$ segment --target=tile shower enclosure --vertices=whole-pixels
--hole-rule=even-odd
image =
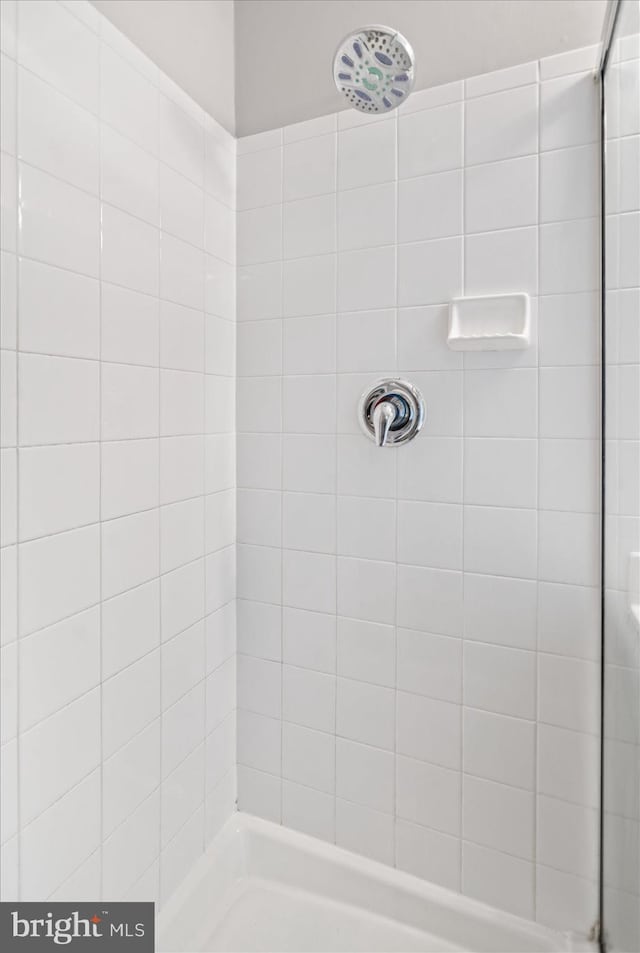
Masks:
[[[599,670],[599,195],[597,50],[584,50],[415,94],[405,108],[381,120],[345,112],[234,141],[88,5],[3,0],[3,430],[3,673],[19,695],[3,692],[3,887],[7,898],[166,898],[235,806],[281,822],[562,930],[588,930],[597,913]],[[513,291],[531,294],[536,344],[513,354],[455,354],[446,348],[446,304],[452,296]],[[392,371],[418,384],[428,413],[420,436],[406,447],[378,450],[360,434],[355,412],[361,390]]]

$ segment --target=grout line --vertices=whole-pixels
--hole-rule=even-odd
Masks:
[[[395,454],[393,471],[394,491],[392,496],[394,509],[394,564],[393,579],[394,583],[393,604],[393,639],[394,661],[393,683],[394,699],[394,717],[393,736],[394,740],[393,759],[393,786],[392,790],[393,806],[393,852],[394,866],[398,869],[398,763],[399,741],[399,703],[398,680],[399,651],[398,630],[399,547],[399,506],[398,501],[399,489],[398,458]],[[393,358],[394,376],[398,376],[399,350],[398,318],[400,265],[399,266],[398,243],[400,224],[400,132],[397,111],[393,117],[395,139],[394,144],[395,171],[394,192],[394,351]],[[398,447],[399,453],[406,452],[406,448]]]
[[[157,440],[161,437],[165,439],[176,440],[193,440],[197,438],[222,437],[233,437],[232,433],[228,431],[223,431],[211,434],[201,433],[177,434],[151,434],[128,437],[113,437],[102,442],[106,444],[122,443]],[[45,449],[50,447],[95,445],[100,441],[96,438],[88,440],[61,441],[43,444],[26,444],[18,446],[19,450],[38,449]],[[211,494],[198,493],[188,497],[181,497],[167,500],[160,505],[171,505]],[[228,487],[224,489],[233,489],[233,487]]]
[[[427,236],[409,241],[399,241],[394,244],[387,241],[379,244],[340,250],[330,248],[311,254],[294,255],[253,259],[237,262],[238,270],[265,265],[306,261],[312,259],[339,257],[346,258],[374,250],[403,248],[468,239],[484,239],[492,236],[515,232],[538,232],[544,229],[550,229],[573,224],[598,223],[599,219],[594,214],[576,218],[563,218],[544,222],[519,224],[470,232],[466,235],[462,232],[448,232],[438,236]],[[573,289],[550,292],[545,294],[578,294],[583,292]],[[280,209],[280,204],[248,211],[258,211]],[[633,216],[636,212],[631,211],[620,214]],[[583,289],[596,294],[598,289]],[[296,314],[291,317],[302,317],[303,315]]]
[[[203,688],[202,745],[203,776],[200,802],[198,808],[202,808],[203,813],[200,852],[204,852],[206,845],[206,817],[207,795],[206,785],[207,761],[206,757],[207,743],[207,721],[208,717],[207,688],[208,675],[207,668],[207,639],[206,624],[203,622],[202,635],[202,682]],[[206,548],[206,511],[205,494],[207,481],[206,470],[206,438],[203,437],[202,465],[203,469],[203,493],[202,516],[203,522],[202,589],[202,607],[203,619],[206,618],[207,586],[206,559],[204,552]],[[202,411],[203,428],[206,433],[209,428],[207,420],[207,392],[208,388],[207,359],[208,323],[205,316],[203,320],[201,365],[200,372],[202,379]],[[203,186],[201,194],[202,210],[201,237],[202,247],[206,248],[207,238],[207,197],[204,190],[204,185],[206,178],[206,161],[205,157],[206,145],[205,135],[203,130],[202,144]],[[202,292],[202,304],[204,309],[206,289],[203,275]],[[160,832],[160,845],[162,851],[162,822]],[[161,708],[165,705],[162,700]],[[161,678],[161,692],[163,691]]]
[[[102,264],[104,241],[103,222],[103,207],[99,203],[99,235],[98,282],[99,303],[98,310],[98,435],[99,477],[98,495],[99,537],[98,569],[99,573],[99,608],[98,612],[99,644],[100,759],[99,775],[100,793],[100,851],[99,896],[104,897],[104,762],[104,691],[103,598],[103,547],[104,543],[102,518],[103,512],[103,492],[102,481],[103,459],[103,365],[102,358],[103,336],[103,303]],[[102,151],[103,127],[98,118],[98,189],[101,197],[103,185],[103,172]],[[102,58],[99,53],[97,66],[98,72],[98,95],[99,113],[102,99]]]
[[[55,797],[53,801],[26,823],[23,828],[23,832],[36,822],[68,796],[78,789],[90,776],[100,773],[100,764],[94,764],[80,779],[76,781],[68,788],[60,794]],[[101,844],[98,844],[92,854],[101,849]],[[88,859],[84,857],[79,866],[80,866]]]
[[[47,630],[74,618],[99,606],[101,602],[95,602],[89,605],[75,610],[69,614],[46,624],[27,633],[20,635],[18,640],[24,639],[43,632]],[[107,603],[138,590],[159,580],[158,576],[152,576],[147,579],[112,595],[106,598],[103,602]],[[227,545],[221,549],[208,554],[209,556],[220,554],[234,547],[231,545]],[[227,602],[208,613],[206,617],[213,614],[230,603]],[[201,557],[197,557],[191,563],[195,562]],[[184,567],[178,567],[179,570]]]
[[[336,258],[336,253],[328,253],[284,261],[277,260],[255,263],[244,266],[239,266],[238,271],[249,271],[267,266],[276,266],[291,263],[291,261],[308,261],[332,258]],[[577,298],[588,296],[597,299],[598,289],[591,289],[556,291],[537,294],[537,299]],[[448,307],[449,300],[427,300],[400,306],[399,311],[418,311],[427,308]],[[301,321],[306,318],[326,316],[331,313],[325,310],[291,314],[282,316],[285,321]],[[391,308],[377,307],[379,308],[347,309],[338,309],[336,313],[349,316],[388,311]],[[242,317],[238,318],[238,324],[256,324],[262,322],[268,323],[280,319],[276,316],[270,315],[264,317],[257,316]],[[620,292],[637,292],[637,288],[631,286],[616,290]],[[549,225],[564,224],[571,224],[571,220],[553,223]],[[367,246],[353,250],[360,252],[368,251]],[[350,373],[368,373],[367,369]],[[410,244],[424,244],[424,242],[415,242]],[[494,232],[489,232],[480,234],[490,235]],[[451,369],[450,367],[439,368],[443,370]],[[438,241],[441,239],[432,239],[426,241]],[[581,222],[586,220],[580,219],[573,222]],[[394,247],[388,245],[376,247]],[[513,229],[506,229],[505,231],[513,231]],[[423,370],[423,368],[416,368],[416,370]],[[54,265],[50,267],[61,267]],[[143,292],[136,292],[143,295]],[[456,236],[460,238],[465,236]],[[230,319],[222,318],[228,321]],[[461,365],[458,369],[462,369]]]
[[[537,852],[538,848],[538,819],[540,792],[539,766],[540,684],[540,637],[539,632],[541,568],[540,549],[541,475],[541,441],[544,437],[541,433],[542,405],[541,399],[542,385],[539,344],[540,340],[540,308],[536,312],[536,346],[537,368],[536,418],[537,430],[536,475],[536,586],[535,625],[534,712],[535,716],[534,735],[534,797],[532,827],[532,854],[534,866],[532,889],[533,919],[537,921],[539,915],[538,898]],[[538,149],[538,155],[536,167],[536,204],[538,224],[536,232],[536,264],[537,292],[540,287],[541,247],[542,190],[541,186],[543,157],[541,148],[542,126],[542,115],[540,65],[538,61],[537,66],[538,81],[536,93],[537,97],[537,126],[536,133]]]
[[[584,589],[594,589],[595,583],[585,583],[542,577],[538,580],[536,575],[513,575],[461,565],[455,568],[417,564],[412,562],[401,561],[399,565],[406,568],[423,570],[427,573],[436,573],[442,575],[459,575],[464,572],[474,575],[524,582],[543,582],[551,584],[564,585]],[[393,565],[393,559],[374,559],[362,556],[353,556],[302,549],[292,549],[291,551],[315,556],[319,555],[338,559],[344,562],[358,562],[388,565]],[[263,551],[276,551],[281,547],[271,544],[240,543],[247,549],[255,549]],[[550,511],[542,510],[541,512],[561,515],[598,517],[598,513],[565,513],[561,511]],[[529,515],[536,513],[536,509],[532,508],[522,511]],[[469,509],[494,509],[494,507],[478,507],[469,505]],[[249,597],[249,601],[264,602],[269,601],[262,599],[253,599]],[[514,508],[503,508],[506,513],[514,512]],[[309,607],[292,605],[291,608],[307,609]],[[308,611],[314,611],[311,607]]]
[[[142,516],[146,516],[158,512],[158,528],[160,532],[162,511],[170,508],[201,501],[205,506],[207,498],[228,493],[232,490],[219,490],[204,496],[199,495],[170,503],[151,505],[149,507],[120,515],[77,525],[36,536],[25,537],[3,548],[18,545],[26,546],[31,544],[82,531],[97,528]],[[205,550],[202,555],[193,556],[168,569],[164,569],[160,572],[160,576],[166,576],[201,559],[204,559],[231,547],[234,543],[229,541],[217,549]],[[137,587],[157,577],[152,576],[105,598],[104,602]],[[46,628],[56,623],[51,622],[40,628]],[[75,610],[70,615],[76,615],[80,610]],[[64,616],[60,621],[70,616]]]
[[[284,483],[284,383],[283,373],[285,362],[285,339],[283,319],[285,294],[284,264],[280,264],[280,369],[278,388],[280,445],[279,444],[280,464],[280,552],[279,557],[280,579],[280,605],[279,609],[280,623],[280,768],[279,795],[279,824],[284,824],[284,749],[285,743],[284,728],[284,589],[285,558],[284,541],[284,508],[285,504]],[[284,246],[285,236],[284,225],[285,157],[282,133],[279,144],[280,168],[280,254],[284,259]],[[240,234],[240,215],[238,215],[237,230]]]
[[[22,213],[19,166],[16,155],[15,166],[16,221],[15,231],[16,277],[16,326],[15,383],[16,461],[16,570],[15,590],[16,612],[16,675],[17,689],[15,702],[16,706],[16,816],[17,860],[16,864],[17,884],[17,898],[22,899],[24,874],[22,860],[22,787],[21,783],[22,767],[22,721],[19,700],[21,665],[20,632],[21,625],[20,592],[21,575],[19,554],[21,497],[20,488],[21,459],[20,442],[20,363],[21,285],[18,263],[18,254],[20,247],[20,234]],[[17,106],[18,86],[17,68],[13,106],[15,110],[15,148],[18,153],[19,129],[20,123]],[[16,3],[15,40],[17,54],[19,46],[21,12],[20,5]]]
[[[530,434],[501,436],[493,434],[472,433],[465,437],[460,433],[422,434],[426,441],[466,439],[470,441],[480,439],[489,441],[494,440],[533,441],[538,438]],[[541,439],[549,441],[566,441],[576,443],[598,443],[598,437],[584,437],[542,436]],[[330,438],[330,434],[326,432],[288,432],[284,436],[295,438]],[[261,437],[278,436],[278,432],[270,431],[247,431],[239,432],[239,437]],[[331,492],[314,489],[309,490],[292,488],[289,492],[322,495]],[[425,499],[417,497],[407,497],[405,499],[434,504],[457,502],[449,500],[442,501]],[[345,431],[337,433],[339,438],[354,439],[360,435],[354,431]],[[342,492],[342,496],[355,496],[373,499],[386,499],[391,498],[382,496],[374,497],[363,494],[348,493]],[[269,491],[275,488],[267,486],[263,487],[259,486],[240,486],[239,489]],[[629,444],[636,444],[640,443],[639,439],[633,438],[617,438],[617,442]],[[35,445],[40,447],[67,445],[69,444],[57,444]],[[109,442],[114,443],[123,442],[124,438],[120,438]],[[80,441],[76,443],[95,443],[95,441]],[[148,439],[154,438],[125,438],[133,440]],[[536,372],[536,368],[527,368],[528,371]],[[225,434],[215,434],[210,436],[225,436]],[[514,507],[497,507],[493,508],[505,509]]]
[[[94,857],[98,856],[98,863],[101,871],[102,867],[101,856],[102,846],[101,842],[87,857],[83,859],[63,881],[62,883],[57,886],[47,898],[48,901],[56,902],[52,899],[58,891],[64,889],[83,866]],[[100,895],[94,899],[99,900],[101,895]]]
[[[477,168],[517,161],[523,159],[587,148],[598,149],[598,137],[587,141],[520,153],[516,155],[505,156],[473,162],[459,162],[450,167],[411,175],[398,174],[398,181],[401,182],[460,171],[466,168]],[[417,111],[400,116],[400,120],[448,107],[463,107],[467,102],[462,98],[458,101]],[[392,178],[388,178],[367,185],[345,186],[337,185],[336,192],[351,192],[366,189],[393,182]],[[238,212],[253,211],[263,208],[273,207],[281,203],[268,202],[237,209]],[[286,200],[288,202],[296,202],[330,193],[325,191]],[[308,142],[316,139],[327,138],[336,133],[321,133],[300,141]],[[637,137],[638,133],[629,133],[615,137],[612,141]],[[274,151],[279,147],[273,146],[259,151],[260,153]],[[592,75],[592,71],[579,71],[578,75]],[[337,130],[338,139],[341,134],[352,130]],[[470,101],[476,102],[484,97],[471,97]],[[257,151],[245,155],[258,155]],[[285,145],[294,145],[298,143],[288,143]]]
[[[467,354],[463,354],[461,386],[461,472],[460,481],[462,502],[461,511],[461,565],[463,569],[461,580],[462,619],[461,628],[460,679],[460,729],[459,818],[458,822],[459,852],[458,888],[462,893],[463,887],[464,860],[463,839],[464,815],[464,719],[465,704],[464,689],[465,641],[466,633],[465,588],[466,573],[464,569],[465,561],[464,555],[466,532],[466,524],[465,517],[467,505],[465,486],[465,451],[467,438],[465,414],[465,387],[467,367]],[[467,196],[467,172],[468,166],[466,153],[467,93],[467,84],[465,80],[462,102],[461,150],[464,169],[461,178],[462,201],[462,225],[464,236],[461,245],[461,283],[463,297],[466,293],[468,194]]]
[[[101,125],[114,132],[155,162],[160,162],[180,175],[189,182],[204,191],[212,198],[231,211],[237,211],[234,207],[229,205],[217,194],[206,191],[206,175],[204,171],[202,184],[187,176],[180,170],[175,168],[161,158],[159,145],[155,154],[128,133],[101,116],[101,103],[100,88],[98,92],[98,107],[94,111],[59,87],[28,65],[2,51],[2,55],[15,64],[17,79],[20,70],[36,78],[39,82]],[[101,53],[104,46],[116,55],[118,59],[144,79],[146,83],[152,87],[159,100],[165,99],[180,110],[181,114],[202,131],[204,147],[206,134],[210,131],[207,120],[213,119],[202,109],[202,117],[197,119],[172,98],[160,85],[141,72],[124,56],[99,34],[94,34],[97,40],[98,58],[98,82],[100,87],[102,59]],[[234,147],[237,140],[225,130],[223,138],[218,140],[218,144],[232,158],[235,154]],[[162,78],[167,75],[159,71]],[[222,140],[229,139],[228,144]],[[203,147],[203,159],[205,150]]]
[[[201,311],[189,304],[162,295],[159,289],[157,294],[129,285],[122,284],[112,280],[101,279],[95,274],[68,267],[57,262],[21,253],[13,252],[3,249],[8,254],[14,255],[17,259],[40,265],[93,282],[102,281],[103,285],[121,289],[131,294],[150,299],[159,303],[167,303],[191,312],[212,316],[231,324],[235,324],[234,320],[224,315],[211,311]],[[206,256],[213,259],[218,263],[233,270],[236,267],[212,255]],[[133,363],[130,362],[106,361],[106,363]],[[138,365],[147,367],[156,365]],[[85,356],[85,360],[92,359]]]
[[[417,765],[436,769],[451,776],[465,777],[498,788],[506,788],[508,791],[531,795],[532,800],[536,795],[535,780],[531,786],[517,785],[487,776],[470,772],[434,761],[430,761],[398,752],[398,757]],[[590,814],[596,814],[599,807],[541,791],[541,797],[558,804],[568,805]],[[377,747],[371,744],[342,735],[337,735],[337,740],[344,741],[353,746],[386,755],[394,755],[393,749]],[[302,730],[332,738],[331,732],[309,727],[292,721],[286,723]],[[276,774],[252,764],[240,762],[241,766],[276,778]],[[266,720],[277,722],[278,719],[255,712],[250,709],[239,709],[249,714],[260,717]],[[296,779],[292,782],[312,790],[327,792],[310,784]],[[393,814],[380,808],[372,808],[380,813]],[[429,828],[431,826],[419,821],[413,821],[421,826]],[[339,799],[351,801],[348,797],[341,795]],[[410,820],[398,814],[397,819]],[[637,818],[624,818],[636,822]],[[462,835],[457,835],[450,834],[457,839]],[[614,815],[620,817],[625,815]]]
[[[599,665],[598,658],[574,655],[546,650],[538,650],[534,647],[524,647],[489,641],[458,635],[426,632],[406,625],[401,625],[402,630],[429,638],[454,641],[509,652],[533,655],[541,658],[558,659],[580,663],[588,666]],[[452,700],[411,690],[407,688],[400,688],[401,692],[440,701],[444,704],[463,704]],[[339,678],[380,687],[391,688],[388,684],[350,675],[337,674]],[[344,616],[338,616],[338,620],[351,621],[367,625],[372,625],[387,629],[393,628],[393,623],[380,623]],[[292,667],[319,674],[330,675],[335,673],[323,669],[292,663],[285,663]],[[473,706],[464,706],[472,707],[509,718],[517,718],[521,720],[531,720],[524,716]],[[237,653],[248,658],[271,662],[278,661],[271,656],[253,654],[245,651]],[[639,671],[637,667],[608,663],[609,667],[616,670],[635,673]],[[292,611],[317,614],[325,618],[330,618],[329,614],[308,609],[301,609],[285,605],[284,608]],[[266,603],[255,600],[240,599],[239,601],[260,606],[275,606],[275,603]],[[197,622],[171,637],[174,638],[189,630]],[[564,726],[558,726],[581,734],[586,732]],[[598,587],[592,587],[595,593]]]
[[[268,210],[274,211],[281,206],[299,205],[305,202],[327,197],[333,194],[340,194],[374,191],[387,186],[401,185],[419,180],[463,174],[469,169],[482,169],[494,166],[521,162],[528,160],[535,160],[537,164],[539,158],[567,152],[574,152],[580,150],[590,150],[595,153],[598,147],[598,139],[587,142],[574,144],[557,148],[530,152],[473,163],[462,161],[438,170],[404,176],[398,175],[396,179],[389,177],[368,184],[348,187],[338,187],[320,192],[309,193],[297,198],[273,202],[267,202],[245,207],[237,210],[240,215]],[[486,230],[487,232],[502,231],[538,226],[538,222],[534,221]],[[551,224],[562,221],[581,221],[586,218],[595,218],[599,216],[591,214],[574,219],[540,220],[541,225]],[[638,133],[632,133],[612,141],[638,138]],[[335,249],[344,253],[357,250],[357,248]],[[460,234],[438,236],[441,238],[459,237]],[[469,234],[484,234],[482,230],[474,231]],[[435,238],[421,240],[438,240]],[[456,105],[464,106],[462,102]]]
[[[435,827],[430,826],[419,820],[399,816],[397,820],[411,825],[422,830],[431,831],[441,836],[471,844],[506,857],[516,858],[524,863],[529,864],[533,869],[536,866],[533,857],[530,858],[524,857],[520,854],[510,853],[500,848],[467,838],[462,838],[458,835],[452,833]],[[383,811],[378,808],[373,808],[361,802],[352,801],[344,796],[339,799],[366,811],[370,811],[379,815],[389,817],[393,816],[387,811]],[[563,870],[563,868],[551,866],[547,864],[541,866],[564,873],[574,877],[579,880],[584,880],[586,884],[594,882],[574,872]],[[271,773],[250,765],[242,765],[242,767],[257,774],[267,777],[274,777]],[[326,795],[326,792],[299,781],[293,781],[293,783],[307,790]],[[489,779],[479,778],[477,780],[486,781],[489,783],[501,783],[499,782],[493,782]],[[451,769],[445,768],[443,770],[453,773]],[[580,807],[583,805],[571,805]],[[436,764],[435,767],[441,767]]]
[[[333,625],[334,629],[334,670],[332,674],[334,690],[333,735],[333,753],[334,757],[333,772],[333,796],[332,800],[333,814],[333,843],[337,843],[338,833],[338,801],[337,797],[338,783],[338,746],[336,741],[338,726],[338,668],[339,650],[338,627],[338,598],[339,588],[338,563],[337,558],[334,563],[334,581],[335,595]],[[334,538],[336,551],[338,547],[339,524],[338,505],[338,456],[339,452],[338,439],[338,416],[339,412],[337,395],[338,381],[337,375],[334,380],[335,394],[334,414],[335,428],[333,445],[334,463],[333,486],[332,490],[334,514]],[[339,242],[339,216],[340,208],[338,191],[339,159],[339,138],[336,131],[333,141],[333,153],[335,192],[334,207],[334,243],[337,250]],[[334,325],[334,349],[333,356],[334,366],[337,370],[339,358],[339,332],[337,312],[339,291],[338,282],[338,261],[336,256],[336,265],[334,269],[333,302],[335,313],[333,319]]]
[[[205,851],[207,840],[207,745],[208,698],[207,685],[209,676],[208,669],[208,645],[206,621],[203,625],[202,656],[204,696],[203,705],[203,755],[202,803],[203,817],[201,850]],[[203,577],[202,596],[203,619],[206,619],[207,587],[206,557],[207,537],[206,491],[207,485],[206,438],[203,437],[203,494],[202,514],[203,524],[203,541],[202,572]],[[207,409],[207,384],[209,376],[207,369],[208,363],[208,342],[211,331],[205,315],[203,322],[202,346],[203,350],[201,371],[203,383],[202,394],[203,408],[202,413],[204,431],[209,429]],[[207,197],[203,188],[202,197],[202,245],[206,248],[207,234]],[[203,136],[203,185],[206,180],[206,140]],[[232,412],[235,420],[235,382],[234,380]],[[205,306],[206,288],[203,280],[202,297]],[[162,827],[161,829],[161,845],[162,843]]]
[[[99,357],[68,353],[21,349],[20,354],[38,357],[45,357],[62,360],[80,361],[92,364],[101,364],[121,368],[133,368],[148,371],[158,371],[170,374],[188,375],[192,377],[202,377],[202,372],[193,368],[178,367],[159,364],[161,365],[120,360],[103,360]],[[228,382],[234,380],[233,375],[217,373],[209,375],[221,378]],[[1,350],[11,352],[14,349],[4,348]],[[204,312],[197,312],[200,316],[204,316]],[[161,434],[166,437],[172,434]],[[107,282],[100,282],[101,286]],[[128,438],[132,439],[145,439],[143,438]]]
[[[47,720],[56,716],[97,690],[103,691],[105,686],[138,664],[149,659],[164,646],[168,646],[173,642],[185,635],[193,629],[204,624],[209,616],[205,616],[195,620],[184,628],[170,636],[166,641],[155,644],[147,651],[128,662],[105,678],[96,682],[63,704],[44,715],[24,729],[22,735],[27,734],[43,725]],[[217,672],[228,662],[231,656],[227,656],[205,675],[205,679]],[[168,705],[167,711],[185,697],[195,686],[193,685]],[[232,603],[228,602],[221,608],[225,608]],[[215,610],[211,615],[220,610]],[[98,604],[93,608],[98,608]]]
[[[102,207],[111,209],[155,231],[158,239],[163,235],[181,243],[198,252],[213,258],[235,269],[235,263],[209,251],[204,244],[198,245],[165,227],[160,224],[160,217],[156,223],[121,205],[102,196],[102,181],[100,179],[97,190],[89,190],[73,181],[66,179],[44,167],[21,157],[13,157],[17,164],[37,172],[92,199]],[[155,160],[188,182],[206,198],[216,201],[214,197],[207,194],[202,186],[193,182],[160,160]],[[98,124],[98,136],[101,141],[103,124],[101,120]],[[230,214],[235,214],[234,210],[220,203]],[[98,167],[102,165],[101,149],[98,158]]]
[[[162,844],[164,771],[164,734],[165,722],[163,680],[163,654],[162,560],[162,548],[160,535],[162,490],[161,470],[162,424],[162,403],[160,366],[162,361],[162,351],[163,323],[159,312],[158,319],[158,369],[156,383],[158,398],[158,481],[157,485],[158,495],[158,504],[157,513],[159,538],[158,551],[158,584],[157,588],[158,610],[158,645],[153,649],[158,651],[159,659],[159,673],[158,696],[160,727],[160,736],[158,800],[159,824],[157,832],[158,883],[157,888],[158,900],[161,901],[163,892],[162,888],[163,876]],[[158,294],[162,287],[162,242],[163,230],[158,231],[157,282]],[[160,96],[156,97],[157,137],[157,148],[160,153],[160,129],[161,115]],[[158,218],[162,226],[162,218],[160,206],[160,171],[159,169],[158,186]],[[204,451],[201,462],[204,468]],[[203,417],[203,430],[206,424]]]

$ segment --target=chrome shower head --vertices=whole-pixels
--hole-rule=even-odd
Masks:
[[[336,86],[352,107],[364,112],[373,113],[387,112],[395,108],[407,99],[412,89],[414,80],[414,53],[408,41],[398,32],[385,26],[375,25],[365,27],[345,37],[338,47],[334,59],[333,73]]]

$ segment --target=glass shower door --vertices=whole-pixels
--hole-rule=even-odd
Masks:
[[[603,707],[602,926],[603,944],[610,951],[640,951],[640,0],[620,0],[603,70],[603,107],[604,317],[603,357],[604,431],[604,520]]]

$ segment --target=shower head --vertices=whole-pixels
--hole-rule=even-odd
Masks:
[[[336,87],[352,107],[364,112],[375,113],[387,112],[395,108],[407,99],[412,89],[414,80],[414,54],[411,46],[401,34],[389,27],[375,25],[365,27],[345,37],[340,44],[335,54],[333,70]]]

